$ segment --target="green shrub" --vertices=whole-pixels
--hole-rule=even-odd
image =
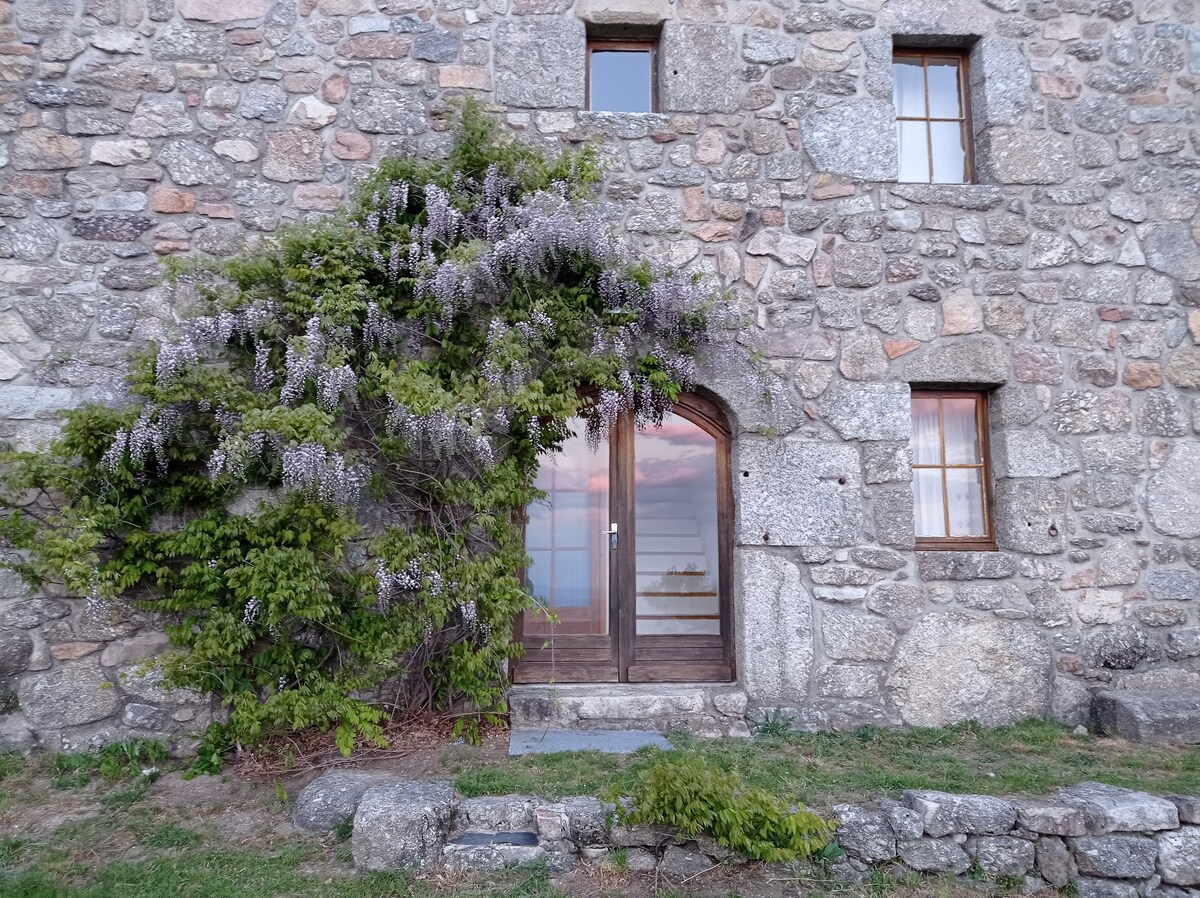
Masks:
[[[795,810],[779,798],[761,789],[749,787],[735,774],[725,772],[697,757],[664,761],[646,770],[638,777],[630,801],[618,815],[622,823],[672,825],[689,838],[705,832],[723,846],[755,859],[773,862],[809,858],[820,854],[832,839],[835,829],[833,824],[806,810]]]

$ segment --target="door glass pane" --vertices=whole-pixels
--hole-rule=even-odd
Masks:
[[[926,116],[924,76],[921,58],[905,57],[895,57],[893,61],[894,103],[899,117],[922,117]]]
[[[927,78],[929,101],[929,117],[934,118],[957,118],[961,116],[961,109],[959,91],[959,61],[953,58],[942,58],[930,57],[928,61]]]
[[[537,502],[530,505],[527,509],[527,520],[525,534],[526,549],[530,552],[535,549],[551,548],[552,544],[552,536],[551,527],[552,515],[548,502]]]
[[[932,145],[933,183],[964,183],[966,179],[965,161],[966,155],[963,143],[963,125],[959,122],[941,122],[935,121],[929,123]]]
[[[977,468],[947,469],[946,474],[950,524],[950,537],[974,536],[985,536],[981,479],[981,470]]]
[[[591,605],[592,573],[592,560],[588,551],[560,551],[553,554],[555,603],[557,607],[576,607]]]
[[[923,121],[897,121],[897,135],[899,147],[899,181],[904,182],[928,183],[930,179],[927,134],[927,123]]]
[[[946,533],[942,488],[941,469],[914,469],[914,504],[916,537],[945,537]]]
[[[942,463],[941,452],[941,441],[939,421],[939,401],[935,398],[920,397],[912,399],[912,410],[913,426],[912,437],[913,463],[919,465],[938,465]]]
[[[575,435],[565,440],[561,452],[543,460],[535,483],[547,496],[527,507],[526,548],[530,561],[526,574],[527,586],[549,614],[538,613],[526,615],[525,631],[532,634],[607,635],[609,618],[608,587],[609,547],[606,531],[609,520],[609,461],[607,444],[595,453],[586,446],[583,422],[574,418],[568,425]],[[558,619],[553,625],[548,614]]]
[[[635,532],[637,536],[636,565],[636,633],[640,635],[720,635],[719,538],[717,507],[717,441],[705,431],[677,414],[667,415],[661,428],[637,432],[635,439]]]
[[[621,112],[651,112],[651,55],[650,51],[616,51],[594,50],[590,54],[590,106],[591,110]]]
[[[979,448],[977,421],[977,400],[971,396],[962,398],[947,398],[943,400],[943,416],[945,440],[946,465],[977,464],[981,462]]]

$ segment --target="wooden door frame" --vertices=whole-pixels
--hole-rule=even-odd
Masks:
[[[611,660],[603,663],[598,644],[595,649],[567,646],[551,650],[549,659],[540,658],[544,650],[535,649],[509,664],[510,679],[516,683],[559,682],[695,682],[736,680],[733,580],[733,498],[731,456],[732,433],[725,416],[714,403],[691,392],[678,397],[672,410],[713,438],[716,445],[718,576],[721,659],[712,658],[712,650],[689,649],[686,641],[705,642],[702,638],[681,636],[641,637],[642,641],[685,640],[672,661],[635,660],[639,639],[636,634],[636,545],[635,444],[637,432],[631,415],[622,415],[606,442],[609,448],[609,521],[617,523],[618,550],[609,549],[609,636]],[[514,640],[523,642],[523,614],[514,621]]]

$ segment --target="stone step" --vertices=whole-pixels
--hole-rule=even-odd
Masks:
[[[747,694],[733,684],[614,684],[525,684],[514,686],[509,695],[510,722],[513,729],[592,731],[682,730],[708,736],[749,735],[744,719],[747,706]]]
[[[1159,744],[1200,744],[1200,688],[1173,688],[1169,689],[1132,689],[1104,691],[1094,695],[1092,703],[1092,715],[1096,728],[1108,735],[1117,736],[1136,742]]]
[[[517,728],[510,729],[509,755],[544,754],[571,751],[595,751],[614,754],[627,754],[646,747],[654,747],[666,750],[673,748],[671,744],[658,730],[574,730]]]

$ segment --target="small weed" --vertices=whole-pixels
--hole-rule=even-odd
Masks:
[[[6,837],[0,840],[0,869],[13,866],[20,860],[23,850],[25,844],[22,840],[15,837]]]
[[[10,878],[0,873],[0,898],[66,898],[70,893],[60,887],[45,874],[39,871],[27,871]]]
[[[628,870],[629,853],[627,848],[617,848],[610,853],[607,859],[609,864],[614,870],[623,872]]]
[[[161,742],[153,740],[128,740],[107,746],[100,751],[100,773],[105,779],[116,780],[131,776],[143,775],[147,770],[156,770],[156,765],[163,763],[168,757],[165,745]]]
[[[76,789],[84,787],[98,774],[106,780],[115,781],[133,777],[156,776],[158,771],[156,766],[167,759],[167,749],[161,742],[149,740],[128,740],[107,746],[94,753],[86,752],[59,754],[52,757],[47,762],[52,784],[59,789]]]
[[[0,691],[0,714],[8,714],[19,710],[20,706],[19,698],[16,692],[12,690]]]
[[[216,775],[220,773],[224,764],[224,754],[234,746],[223,741],[211,725],[205,739],[197,750],[197,754],[192,763],[184,773],[182,778],[189,780],[201,775]]]
[[[756,736],[769,737],[783,737],[792,732],[792,723],[781,708],[777,708],[764,711],[759,717],[750,719],[753,725],[753,731]]]
[[[1018,891],[1024,885],[1024,878],[1020,876],[1008,875],[1000,875],[995,878],[995,883],[998,893],[1004,895],[1009,895]]]
[[[353,819],[346,819],[338,823],[334,828],[332,832],[335,844],[341,844],[349,841],[353,834]]]
[[[877,870],[872,870],[869,874],[867,882],[871,894],[875,896],[882,896],[888,894],[894,886],[893,880],[888,876],[882,872]]]
[[[289,809],[291,802],[286,790],[279,780],[274,780],[273,785],[276,803],[280,811],[285,812]]]
[[[26,763],[18,753],[0,753],[0,780],[16,774],[24,769]]]
[[[100,760],[97,754],[83,752],[58,754],[50,757],[47,763],[52,785],[57,789],[66,790],[84,788],[100,769]]]
[[[497,892],[495,898],[558,898],[563,894],[549,884],[547,870],[543,867],[525,869],[526,877],[507,890]]]
[[[163,825],[147,837],[143,842],[146,847],[164,849],[189,847],[201,841],[201,836],[190,830],[169,823]]]
[[[141,777],[129,786],[118,791],[100,797],[100,805],[106,810],[122,810],[127,809],[140,800],[147,794],[153,782],[157,779],[157,775]]]

